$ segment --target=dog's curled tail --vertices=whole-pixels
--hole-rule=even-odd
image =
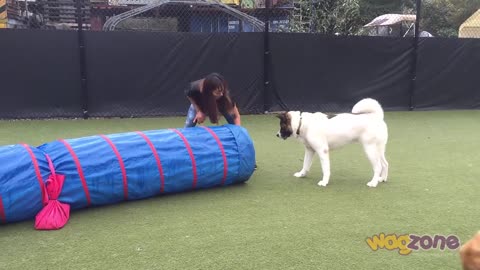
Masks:
[[[367,113],[373,114],[378,117],[382,119],[384,118],[384,112],[379,102],[374,99],[370,98],[366,98],[361,100],[354,105],[352,109],[352,113],[357,114],[369,114]]]

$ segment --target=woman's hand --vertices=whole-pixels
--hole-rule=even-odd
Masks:
[[[199,111],[197,111],[196,116],[193,121],[195,123],[200,124],[204,122],[206,117],[206,116],[203,112]]]

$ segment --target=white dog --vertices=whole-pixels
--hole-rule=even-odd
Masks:
[[[327,115],[319,112],[313,113],[294,111],[290,111],[282,113],[276,116],[280,119],[280,129],[276,136],[285,139],[292,136],[303,142],[305,148],[305,155],[302,170],[294,174],[295,177],[305,177],[310,170],[315,152],[319,155],[323,174],[323,179],[317,184],[320,186],[327,186],[330,178],[330,168],[329,151],[354,142],[360,142],[363,146],[365,152],[373,167],[373,178],[366,184],[370,187],[376,187],[379,182],[387,181],[388,171],[388,163],[385,157],[385,153],[388,136],[387,124],[384,121],[384,113],[380,104],[376,100],[369,98],[365,98],[353,106],[352,113],[345,113],[334,115]]]

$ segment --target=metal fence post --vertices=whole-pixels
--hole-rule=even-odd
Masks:
[[[416,0],[416,16],[415,25],[413,50],[412,55],[413,53],[412,60],[412,69],[411,80],[410,91],[409,96],[410,94],[409,109],[410,111],[414,110],[415,106],[415,98],[414,98],[416,87],[417,69],[418,49],[420,28],[421,14],[421,0]]]
[[[269,110],[271,105],[270,102],[270,73],[269,75],[270,58],[269,31],[269,26],[271,7],[271,0],[265,0],[265,16],[264,39],[264,57],[263,61],[264,69],[264,91],[263,95],[264,95],[263,109],[265,113]]]
[[[86,59],[85,46],[83,26],[83,20],[84,16],[83,7],[83,0],[76,0],[76,10],[77,24],[78,28],[77,31],[78,37],[78,41],[80,72],[81,84],[82,98],[82,102],[83,118],[86,119],[88,118],[88,95],[86,65]]]

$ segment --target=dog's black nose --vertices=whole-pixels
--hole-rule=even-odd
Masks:
[[[276,137],[280,137],[278,133],[277,132]]]

